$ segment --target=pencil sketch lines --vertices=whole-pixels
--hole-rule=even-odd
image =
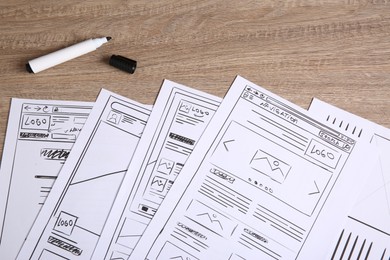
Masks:
[[[229,259],[230,260],[244,260],[247,259],[241,256],[236,254],[232,254]]]
[[[233,139],[231,140],[227,140],[223,142],[223,144],[226,150],[226,151],[230,152],[229,151],[227,144],[236,141]]]
[[[286,238],[295,240],[299,242],[303,240],[306,233],[306,230],[287,218],[259,204],[258,205],[254,212],[253,216],[257,219],[268,225],[276,231],[283,235],[287,236]]]
[[[244,214],[248,212],[251,200],[234,190],[227,186],[223,183],[213,178],[209,177],[204,182],[199,189],[199,193],[205,196],[216,203],[217,203],[225,208],[233,208]]]
[[[154,161],[147,162],[149,163],[147,165],[149,166],[154,164],[158,161],[156,160]]]
[[[381,246],[373,243],[376,241],[371,241],[371,239],[361,235],[355,233],[347,229],[343,229],[338,239],[337,244],[334,249],[331,259],[375,259],[371,256],[376,254],[377,256],[381,255],[381,259],[389,259],[389,255],[385,248],[381,248]]]
[[[163,158],[162,157],[158,165],[157,171],[164,174],[169,175],[171,172],[173,168],[175,163],[173,161]]]
[[[314,183],[314,184],[316,188],[316,191],[314,191],[307,194],[310,195],[319,194],[320,192],[320,191],[316,182],[315,180]]]
[[[188,207],[186,213],[186,217],[191,220],[195,223],[207,229],[217,235],[224,237],[230,237],[237,225],[232,221],[230,217],[224,214],[223,212],[214,210],[210,205],[207,205],[202,202],[195,200],[193,200]]]
[[[130,249],[134,249],[138,241],[142,235],[147,225],[143,223],[126,217],[120,229],[120,233],[117,239],[116,243]]]
[[[152,181],[151,184],[151,188],[160,192],[162,192],[163,191],[165,186],[167,182],[167,179],[159,177],[160,176],[155,176]]]
[[[206,212],[204,213],[199,214],[196,216],[202,217],[200,216],[205,216],[209,219],[212,224],[215,223],[217,223],[221,229],[222,231],[223,229],[221,222],[217,219],[217,215],[215,214],[210,215],[208,212]]]
[[[91,177],[87,179],[84,179],[72,182],[69,186],[76,185],[86,182],[90,182],[99,179],[103,179],[107,177],[107,176],[114,175],[120,175],[125,173],[127,171],[125,170],[121,170],[119,171],[111,172],[102,174],[97,176]]]
[[[257,150],[252,158],[250,162],[251,168],[269,177],[273,180],[279,183],[283,182],[287,176],[288,172],[290,171],[291,167],[290,165],[275,157],[261,150]]]
[[[186,112],[184,113],[189,113],[192,106],[192,105],[187,102],[182,102],[179,107],[179,111]]]
[[[198,259],[182,249],[173,244],[168,241],[164,244],[164,245],[157,257],[158,260],[165,259],[175,259],[190,260],[194,260]]]
[[[389,173],[386,173],[383,166],[382,156],[379,156],[379,162],[381,175],[383,184],[383,188],[386,196],[385,195],[387,203],[387,208],[389,216],[390,216],[390,209],[389,194],[388,187],[389,183],[386,183],[386,176],[384,175],[389,175]],[[378,138],[376,138],[375,137],[377,146],[378,146]]]
[[[356,205],[359,208],[351,215],[363,223],[369,223],[374,228],[384,232],[390,235],[390,225],[388,220],[390,216],[390,162],[387,158],[388,153],[386,152],[390,150],[390,139],[375,133],[370,142],[380,151],[378,155],[375,167],[367,181],[366,189],[364,189]],[[370,212],[370,214],[363,213],[365,212]],[[380,219],[383,221],[378,221]]]
[[[40,150],[40,156],[44,158],[46,160],[61,160],[65,161],[68,157],[70,153],[70,149],[61,149],[49,148],[45,148]]]

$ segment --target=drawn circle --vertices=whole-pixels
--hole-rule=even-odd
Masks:
[[[273,164],[275,166],[279,166],[279,162],[278,161],[274,161]]]

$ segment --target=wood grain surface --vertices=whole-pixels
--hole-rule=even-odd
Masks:
[[[104,88],[146,104],[153,103],[164,78],[223,97],[234,78],[238,74],[307,109],[312,98],[315,97],[390,128],[390,0],[324,0],[238,1],[216,0],[210,1],[192,0],[178,1],[174,0],[136,1],[114,0],[66,0],[58,1],[0,0],[0,150],[2,150],[11,98],[20,98],[95,101],[100,89]],[[86,39],[111,35],[112,40],[96,51],[36,74],[27,73],[24,66],[27,61]],[[128,74],[108,65],[108,59],[113,54],[118,54],[137,60],[138,66],[134,74]]]

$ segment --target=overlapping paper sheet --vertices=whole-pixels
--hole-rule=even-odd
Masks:
[[[308,116],[308,112],[239,76],[235,80],[223,101],[173,185],[132,253],[131,259],[323,259],[333,238],[352,205],[367,172],[361,169],[370,164],[373,159],[369,144],[350,137],[324,125]]]
[[[165,79],[162,86],[145,130],[120,190],[118,194],[118,198],[115,202],[94,255],[93,259],[127,259],[150,220],[171,188],[190,154],[196,145],[204,130],[212,118],[220,102],[220,98],[187,87]]]
[[[0,172],[0,259],[15,259],[34,221],[51,189],[52,185],[58,174],[85,122],[94,103],[85,102],[20,99],[13,98],[11,102],[6,138]]]
[[[335,259],[390,259],[390,162],[389,158],[390,152],[390,130],[367,120],[351,114],[328,104],[317,99],[313,99],[311,104],[309,110],[312,115],[325,121],[329,124],[334,126],[341,132],[348,132],[356,138],[365,138],[379,151],[378,156],[374,163],[374,168],[370,173],[352,210],[349,214],[345,224],[339,231],[339,235],[331,247],[330,258]]]
[[[19,254],[17,259],[89,259],[96,245],[120,185],[145,126],[150,113],[149,107],[107,91],[102,90],[81,133],[59,175]]]

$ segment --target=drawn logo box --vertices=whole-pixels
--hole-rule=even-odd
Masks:
[[[68,235],[69,237],[72,233],[77,221],[77,217],[62,211],[61,211],[57,221],[56,222],[54,229],[55,230],[62,233]]]
[[[336,150],[331,148],[327,145],[321,143],[313,139],[312,139],[305,153],[305,154],[321,164],[329,167],[333,169],[335,169],[337,166],[339,162],[342,155]]]
[[[23,119],[21,128],[23,129],[36,130],[48,130],[50,125],[50,116],[48,115],[31,115],[25,114],[24,116],[23,114]]]

